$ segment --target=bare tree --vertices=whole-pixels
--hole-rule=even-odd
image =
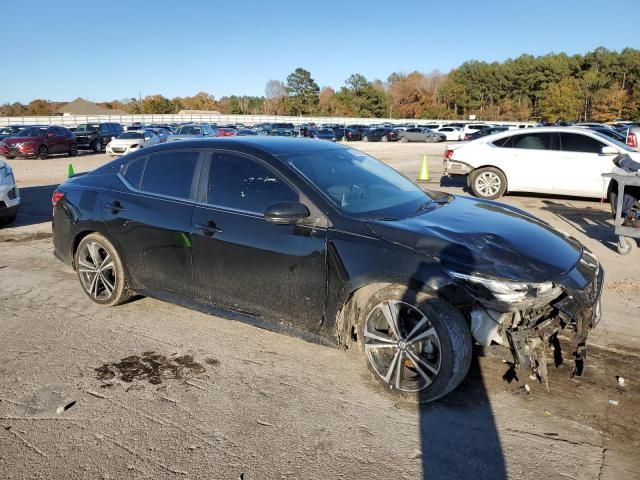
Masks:
[[[265,113],[279,115],[286,113],[286,104],[285,100],[286,96],[286,88],[284,82],[272,79],[267,82],[265,88],[265,95],[266,99],[264,105]]]

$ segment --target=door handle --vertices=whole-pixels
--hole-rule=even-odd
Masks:
[[[205,236],[211,236],[215,234],[216,233],[221,233],[223,230],[217,227],[216,223],[213,221],[208,221],[207,223],[199,224],[195,224],[195,228],[202,232]]]
[[[112,213],[116,214],[122,211],[126,210],[120,203],[119,201],[113,201],[115,202],[105,204],[105,208],[106,208],[110,209]]]

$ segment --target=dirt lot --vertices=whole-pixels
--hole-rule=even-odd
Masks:
[[[619,257],[615,250],[608,205],[593,201],[555,197],[509,196],[503,200],[530,211],[586,243],[599,256],[607,272],[603,322],[593,334],[586,373],[582,380],[569,380],[568,366],[551,367],[550,391],[526,378],[512,379],[499,351],[479,352],[466,382],[455,392],[440,402],[421,408],[398,402],[375,389],[357,352],[344,352],[146,298],[110,310],[93,305],[81,291],[74,273],[51,255],[49,196],[54,187],[66,177],[68,158],[11,161],[23,193],[23,207],[16,225],[0,230],[0,478],[207,478],[234,479],[327,478],[622,479],[640,478],[640,427],[640,389],[636,370],[640,362],[640,277],[637,272],[638,256]],[[440,188],[442,145],[357,143],[356,147],[374,154],[413,178],[417,175],[422,154],[428,154],[432,178],[428,188]],[[90,170],[106,161],[106,156],[84,155],[72,160],[76,171]],[[461,194],[462,188],[448,185],[444,190]],[[625,378],[624,388],[618,385],[617,376]],[[524,383],[531,384],[531,394],[525,392]]]

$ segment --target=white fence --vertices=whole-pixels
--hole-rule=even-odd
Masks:
[[[267,115],[208,115],[147,114],[143,115],[109,115],[89,116],[73,115],[51,116],[11,117],[0,117],[0,126],[17,125],[58,125],[70,127],[74,127],[82,123],[90,123],[113,122],[127,125],[137,122],[145,124],[153,124],[193,122],[204,122],[219,124],[230,124],[241,123],[247,125],[253,125],[259,123],[293,123],[294,125],[312,122],[319,124],[338,124],[342,125],[357,124],[404,123],[420,124],[435,123],[450,123],[455,121],[449,120],[403,119],[373,118],[325,117],[271,116]],[[501,122],[499,124],[510,125],[533,125],[532,122]],[[492,121],[485,121],[486,124]]]

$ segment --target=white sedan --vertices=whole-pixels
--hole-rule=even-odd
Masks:
[[[16,218],[20,202],[20,195],[19,190],[16,184],[12,169],[6,162],[0,159],[0,225],[11,223]]]
[[[447,141],[460,141],[464,139],[464,134],[462,129],[458,127],[448,126],[445,125],[441,127],[433,130],[440,133],[445,135]]]
[[[125,131],[106,145],[106,153],[112,156],[118,156],[137,151],[142,148],[158,144],[160,141],[159,137],[150,131],[144,130]]]
[[[542,127],[524,130],[513,130],[488,136],[463,144],[446,145],[444,168],[444,175],[467,175],[467,182],[473,194],[478,197],[488,199],[498,198],[507,192],[529,192],[601,198],[609,195],[609,179],[602,178],[602,174],[614,170],[613,158],[620,153],[628,154],[640,162],[640,154],[624,144],[592,130],[572,127]]]

